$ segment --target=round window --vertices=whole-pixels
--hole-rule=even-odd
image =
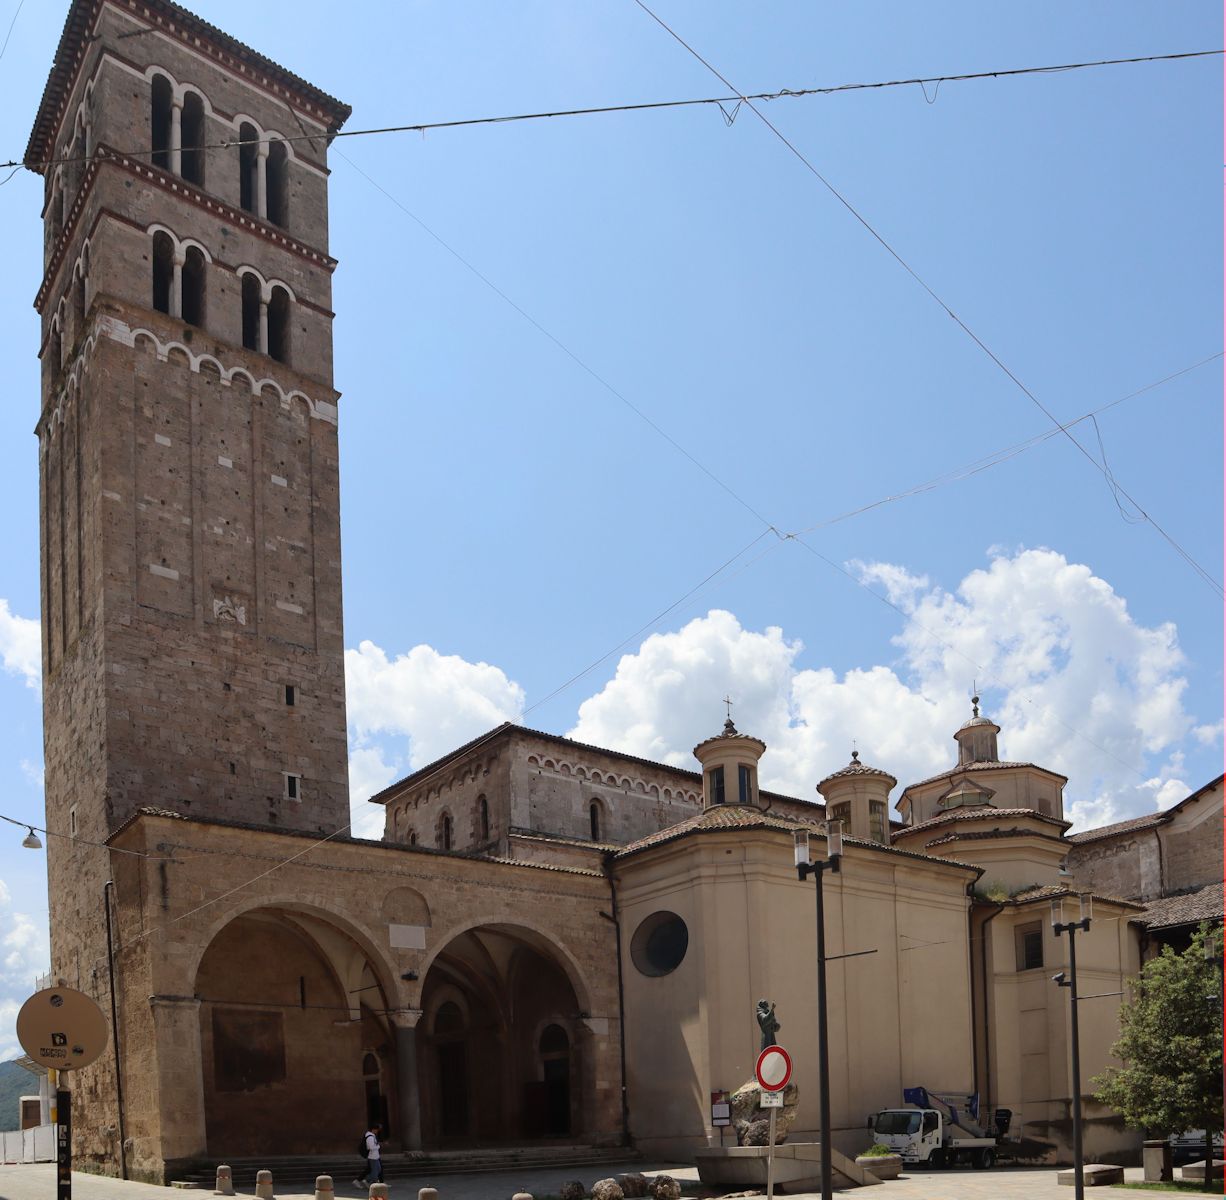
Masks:
[[[676,914],[668,911],[658,911],[645,919],[637,928],[631,940],[630,952],[633,963],[640,973],[649,976],[661,976],[669,974],[679,966],[684,959],[688,948],[688,929],[683,919]]]

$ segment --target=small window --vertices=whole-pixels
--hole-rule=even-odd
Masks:
[[[883,801],[869,800],[869,832],[871,840],[881,844],[886,844],[888,840],[887,833],[887,810],[886,805]]]
[[[260,282],[253,272],[243,272],[241,279],[241,309],[242,343],[245,349],[258,352],[260,348]]]
[[[931,1111],[926,1111],[923,1115],[923,1134],[934,1132],[937,1128],[938,1124],[938,1114]]]
[[[1043,815],[1052,816],[1052,803],[1050,797],[1043,796],[1038,799],[1037,806],[1038,812]]]
[[[203,327],[205,320],[205,260],[200,248],[191,245],[187,250],[182,270],[181,314],[184,323]]]
[[[601,836],[600,811],[600,805],[596,802],[592,802],[589,807],[589,823],[591,840],[595,841],[599,841]]]
[[[253,214],[256,210],[258,159],[258,133],[254,126],[249,123],[243,123],[239,130],[239,143],[240,205],[243,210]]]
[[[174,247],[170,235],[158,230],[153,236],[152,275],[152,307],[157,311],[169,315],[171,311],[171,297],[174,268]]]
[[[284,690],[285,702],[286,706],[294,707],[296,703],[296,690],[294,685],[286,684]]]
[[[478,799],[480,828],[482,842],[488,841],[490,837],[490,824],[489,807],[488,802],[485,796],[481,795]]]
[[[451,851],[453,844],[453,821],[450,814],[444,814],[440,826],[439,847],[446,851]]]
[[[415,831],[409,831],[408,844],[411,846],[415,846],[417,843],[417,835]]]
[[[76,276],[73,287],[74,311],[74,338],[79,342],[84,329],[85,315],[85,295],[86,283],[84,273],[82,272]]]
[[[1037,922],[1024,926],[1018,927],[1015,932],[1016,941],[1017,971],[1025,971],[1043,968],[1043,937],[1042,924]]]
[[[665,976],[675,970],[684,959],[688,948],[688,929],[684,920],[677,914],[662,909],[649,916],[637,927],[631,939],[630,954],[635,967],[641,974],[651,977]]]
[[[285,776],[285,798],[292,801],[299,801],[301,798],[301,777],[296,774],[287,773]]]
[[[155,166],[165,170],[170,167],[172,88],[170,82],[165,76],[155,75],[152,81],[151,92],[151,129],[152,161]]]
[[[69,827],[70,837],[76,838],[78,832],[77,825],[77,811],[75,805],[70,808],[69,817]]]
[[[745,764],[739,764],[738,769],[739,803],[743,806],[752,806],[752,787],[751,768]]]
[[[269,143],[269,151],[266,159],[267,219],[272,223],[284,228],[288,223],[288,155],[285,143],[276,138]]]
[[[205,117],[202,98],[194,92],[187,92],[183,101],[180,130],[181,142],[181,174],[183,179],[200,187],[204,187],[205,133]]]
[[[268,305],[268,340],[267,353],[276,361],[288,364],[290,360],[290,296],[284,287],[274,287]]]
[[[723,765],[708,771],[711,805],[723,805],[725,801],[725,774]]]
[[[828,805],[826,813],[826,818],[830,821],[841,821],[846,828],[850,825],[851,807],[850,802],[842,802],[836,804]]]

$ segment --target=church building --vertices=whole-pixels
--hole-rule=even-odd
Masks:
[[[1103,993],[1082,1029],[1083,1081],[1108,1064],[1121,992],[1154,946],[1221,912],[1221,839],[1202,836],[1222,817],[1221,777],[1166,813],[1068,837],[1061,774],[998,758],[998,727],[977,709],[954,735],[958,760],[939,776],[903,787],[890,820],[891,775],[857,756],[815,784],[821,800],[777,796],[758,787],[765,744],[732,725],[699,745],[690,771],[504,724],[373,797],[386,813],[381,840],[349,837],[337,435],[342,406],[333,377],[327,150],[349,107],[169,0],[73,0],[25,155],[45,183],[38,436],[47,830],[53,976],[119,1013],[108,1054],[73,1076],[75,1160],[89,1169],[157,1181],[276,1146],[281,1154],[345,1153],[368,1120],[384,1122],[390,1152],[555,1140],[681,1156],[720,1140],[708,1100],[750,1078],[757,1049],[756,1001],[774,1000],[802,1094],[794,1137],[817,1137],[814,887],[792,865],[797,830],[822,853],[827,819],[842,822],[842,869],[827,880],[832,1100],[833,1142],[845,1154],[864,1148],[866,1113],[902,1102],[903,1087],[979,1094],[982,1110],[1010,1109],[1018,1152],[1040,1161],[1067,1158],[1070,1120],[1068,996],[1051,982],[1068,950],[1051,932],[1053,905],[1075,920],[1081,893],[1093,891],[1093,924],[1077,945],[1084,993]],[[1138,1139],[1087,1096],[1087,1150],[1096,1156],[1127,1153]]]

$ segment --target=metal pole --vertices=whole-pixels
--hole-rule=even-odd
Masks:
[[[821,1200],[832,1200],[832,1174],[830,1156],[831,1132],[826,977],[826,955],[823,888],[824,863],[817,863],[815,871],[817,938],[817,982],[820,1123],[821,1161]]]
[[[115,1079],[121,1179],[128,1180],[126,1156],[126,1134],[117,1009],[111,902],[111,895],[114,885],[111,879],[104,884],[104,903],[106,919],[107,953],[112,1029],[112,1037],[115,1065]]]
[[[767,1171],[767,1189],[766,1194],[767,1200],[773,1200],[774,1194],[774,1152],[776,1132],[776,1120],[777,1108],[771,1107],[769,1115],[768,1150]]]
[[[1075,954],[1076,934],[1079,923],[1071,923],[1068,928],[1069,946],[1071,1017],[1071,1040],[1073,1144],[1075,1200],[1084,1200],[1083,1161],[1079,1043],[1076,952]]]

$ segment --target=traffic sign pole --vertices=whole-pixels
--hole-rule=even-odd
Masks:
[[[71,1163],[71,1093],[65,1089],[59,1089],[57,1093],[57,1122],[56,1131],[57,1163],[57,1200],[71,1200],[72,1194]]]
[[[767,1200],[773,1200],[774,1194],[774,1155],[776,1128],[776,1116],[778,1109],[771,1106],[769,1120],[767,1175],[767,1189],[766,1194]]]

